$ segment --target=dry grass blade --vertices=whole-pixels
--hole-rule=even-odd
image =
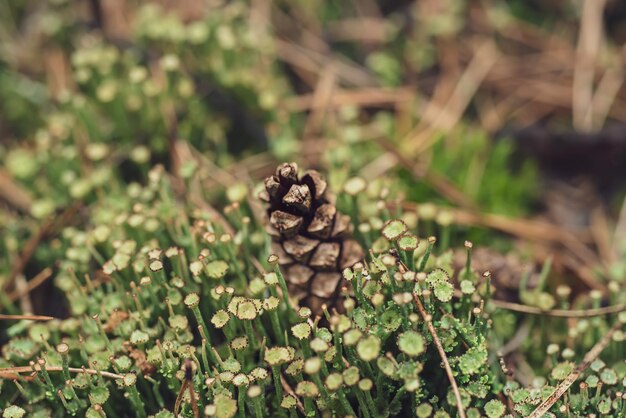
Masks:
[[[590,231],[595,241],[598,252],[604,265],[608,266],[616,262],[618,258],[617,253],[614,252],[614,248],[611,241],[611,235],[608,218],[604,208],[599,203],[591,211],[590,224]]]
[[[528,418],[542,418],[550,409],[570,387],[586,369],[602,352],[608,345],[612,339],[614,333],[622,327],[622,323],[618,321],[603,337],[600,341],[598,341],[584,357],[582,362],[559,384],[556,388],[531,414]]]
[[[47,321],[55,319],[55,318],[50,316],[34,315],[18,315],[0,314],[0,320],[26,320],[43,321]]]
[[[413,162],[406,157],[389,141],[383,138],[375,138],[376,142],[390,154],[395,160],[398,163],[418,179],[422,179],[428,182],[437,192],[457,205],[467,208],[475,209],[476,205],[460,190],[453,184],[444,177],[431,171],[421,169]]]
[[[282,374],[280,376],[281,384],[286,393],[290,395],[295,399],[296,399],[296,405],[300,412],[306,415],[306,413],[304,407],[302,403],[293,390],[287,381]]]
[[[576,266],[580,279],[590,288],[605,291],[607,287],[595,279],[593,275],[589,273],[589,268],[601,265],[598,256],[583,243],[589,240],[588,234],[575,234],[560,227],[545,222],[526,219],[509,218],[501,215],[484,213],[460,209],[447,209],[452,213],[455,225],[463,225],[478,226],[495,229],[527,240],[539,242],[549,242],[553,244],[562,244],[571,252],[570,256],[576,256],[572,260],[572,267]],[[415,210],[417,206],[414,202],[403,202],[402,209]]]
[[[355,41],[370,44],[384,44],[388,37],[389,31],[385,20],[377,18],[367,18],[349,18],[335,22],[330,22],[328,26],[328,32],[333,41],[340,41],[344,42]]]
[[[329,109],[339,108],[345,106],[357,106],[361,107],[374,106],[378,107],[385,106],[393,106],[399,102],[407,102],[413,99],[412,91],[410,87],[401,87],[396,89],[390,88],[363,88],[355,90],[339,90],[334,93],[327,104]],[[302,95],[286,99],[284,103],[284,108],[291,112],[301,112],[309,110],[314,105],[314,94],[304,94]]]
[[[461,396],[455,379],[445,352],[433,325],[429,314],[427,314],[417,294],[414,294],[414,299],[418,309],[429,330],[443,363],[454,394],[458,411],[458,416],[461,418],[465,418],[466,416],[462,403]]]
[[[593,89],[596,58],[602,42],[603,24],[603,11],[607,0],[585,0],[582,12],[580,31],[577,50],[572,92],[573,120],[574,127],[579,130],[590,131],[593,127],[593,111],[591,107],[593,103]]]
[[[413,155],[417,155],[432,145],[432,134],[436,131],[448,132],[458,123],[470,103],[472,98],[487,75],[499,58],[499,53],[491,40],[486,40],[478,49],[469,65],[459,79],[455,88],[447,102],[436,114],[431,120],[426,120],[415,128],[404,141],[409,144]]]
[[[33,373],[33,369],[29,366],[18,366],[14,367],[0,368],[0,379],[21,379],[20,373]],[[100,375],[103,377],[114,379],[121,379],[125,376],[118,374],[104,371],[100,371],[93,369],[68,367],[70,373],[83,373],[93,375]],[[63,372],[63,366],[49,366],[45,368],[47,372]],[[35,365],[35,372],[41,369],[39,365]]]
[[[14,181],[7,171],[0,170],[0,199],[7,201],[11,206],[29,214],[33,199],[31,195]]]
[[[624,74],[620,63],[620,68],[608,69],[598,84],[593,99],[591,107],[593,112],[592,114],[593,126],[594,129],[601,129],[605,124],[606,120],[621,89],[624,82]]]
[[[27,282],[27,288],[23,291],[15,291],[8,294],[8,299],[12,302],[28,294],[38,287],[51,277],[53,272],[51,268],[45,268],[32,279]]]
[[[600,308],[573,310],[560,309],[544,310],[531,306],[505,301],[492,299],[489,303],[497,308],[509,310],[521,313],[538,315],[542,315],[554,317],[571,318],[587,318],[615,314],[626,311],[626,304],[622,304]]]
[[[333,95],[336,84],[336,75],[332,62],[325,66],[319,78],[317,85],[312,97],[311,110],[303,129],[303,135],[305,138],[317,133],[321,130],[321,125],[327,110],[329,106],[328,105]]]
[[[462,225],[481,226],[494,229],[525,239],[533,241],[539,241],[562,242],[568,240],[587,241],[589,237],[583,234],[579,235],[574,235],[570,232],[560,227],[545,222],[519,218],[512,218],[495,214],[473,212],[460,209],[454,209],[446,208],[453,212],[455,223]],[[412,202],[403,202],[402,207],[407,210],[415,210],[418,206]]]
[[[2,287],[3,292],[9,290],[14,284],[15,280],[23,271],[41,241],[50,234],[67,223],[72,218],[79,208],[81,204],[80,202],[76,202],[64,210],[64,212],[59,216],[51,216],[26,243],[21,252],[18,260],[13,267],[7,280]]]
[[[309,49],[288,41],[276,40],[277,54],[280,59],[294,66],[313,74],[319,74],[322,66],[328,62],[329,57],[319,52]],[[373,87],[378,84],[377,80],[367,71],[359,67],[340,56],[331,58],[336,68],[338,77],[346,85],[361,87]]]

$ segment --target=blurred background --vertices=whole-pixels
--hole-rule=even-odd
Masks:
[[[0,163],[0,274],[5,308],[16,301],[19,287],[39,287],[24,281],[60,258],[90,257],[67,249],[62,238],[73,225],[90,222],[85,210],[111,192],[145,180],[151,165],[163,164],[170,174],[183,180],[193,172],[201,172],[203,196],[216,203],[232,185],[255,183],[272,171],[277,161],[296,160],[304,167],[322,168],[338,188],[355,175],[369,182],[384,179],[404,203],[445,230],[451,223],[458,226],[448,239],[458,245],[467,237],[485,247],[484,262],[516,282],[525,267],[535,272],[550,258],[557,286],[561,281],[578,288],[604,289],[609,281],[626,281],[626,210],[623,204],[626,173],[626,92],[624,82],[626,3],[618,0],[436,0],[246,1],[16,0],[0,2]],[[51,313],[35,296],[35,311]]]

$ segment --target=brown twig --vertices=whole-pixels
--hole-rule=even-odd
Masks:
[[[313,93],[310,112],[302,130],[303,132],[303,137],[309,137],[313,134],[319,132],[330,101],[333,95],[336,84],[336,76],[333,64],[331,62],[324,66],[319,78],[315,89]]]
[[[531,327],[531,323],[527,318],[518,328],[516,332],[512,338],[508,342],[498,349],[497,355],[502,357],[506,356],[511,353],[517,350],[527,339],[530,333]]]
[[[556,388],[534,411],[530,414],[528,418],[542,418],[558,400],[570,387],[586,369],[602,352],[608,345],[612,339],[614,333],[622,327],[622,323],[618,321],[585,355],[582,361]]]
[[[60,216],[56,216],[54,215],[47,219],[35,234],[27,241],[20,254],[18,262],[13,267],[7,280],[2,287],[2,291],[7,291],[14,283],[17,276],[22,273],[40,242],[59,227],[65,224],[74,214],[78,209],[81,202],[77,202],[66,208]]]
[[[583,5],[579,36],[576,54],[572,92],[573,125],[577,130],[590,131],[593,127],[593,89],[596,58],[602,44],[603,28],[603,12],[607,0],[585,0]]]
[[[414,299],[421,315],[426,324],[441,358],[455,397],[459,418],[465,418],[466,416],[462,403],[461,396],[455,379],[445,352],[432,323],[432,319],[429,314],[427,314],[417,294],[414,293]]]
[[[185,392],[187,391],[189,398],[189,402],[193,410],[194,418],[199,418],[199,412],[195,397],[195,391],[193,385],[193,368],[192,363],[190,359],[186,359],[184,369],[185,376],[183,380],[177,396],[175,401],[174,414],[178,416],[183,400]]]
[[[31,195],[14,181],[10,174],[4,170],[0,170],[0,199],[5,200],[13,207],[23,212],[29,213],[33,199]]]
[[[13,302],[28,294],[38,287],[51,277],[53,272],[51,268],[46,268],[40,272],[32,279],[27,282],[27,287],[22,291],[16,291],[8,293],[8,299]]]
[[[50,316],[34,315],[16,315],[0,314],[0,320],[26,320],[43,321],[47,321],[55,319],[55,318]]]
[[[368,44],[384,44],[390,34],[385,20],[378,18],[363,18],[349,18],[334,22],[329,22],[328,27],[328,32],[333,41],[352,42],[360,42]]]
[[[29,373],[34,371],[30,366],[16,366],[14,367],[0,368],[0,378],[9,379],[20,379],[20,373]],[[121,379],[125,376],[118,374],[104,371],[100,371],[93,369],[79,368],[69,367],[68,370],[73,373],[84,373],[92,375],[100,375],[107,378],[116,379]],[[63,371],[63,366],[49,366],[45,368],[47,372],[59,372]],[[35,364],[35,372],[40,371],[40,366]]]
[[[311,110],[305,123],[302,132],[303,141],[301,146],[305,151],[313,156],[319,156],[319,150],[325,148],[323,142],[314,136],[321,132],[324,120],[327,114],[328,104],[332,97],[337,81],[333,63],[331,62],[324,66],[317,83],[313,96]],[[314,160],[309,163],[314,167],[319,164],[319,161]]]
[[[281,384],[286,393],[290,395],[296,400],[296,404],[298,408],[302,413],[306,415],[303,404],[300,400],[296,395],[291,387],[282,374],[280,376]]]
[[[399,164],[417,178],[422,179],[429,183],[434,189],[444,197],[448,199],[452,202],[462,207],[474,209],[477,206],[466,195],[444,177],[430,170],[423,170],[411,160],[405,156],[388,140],[384,138],[375,138],[375,141],[392,156],[396,161]]]
[[[626,304],[615,305],[601,308],[597,308],[574,310],[561,309],[545,310],[536,307],[505,301],[492,299],[488,302],[497,308],[509,310],[521,313],[566,318],[588,318],[615,314],[626,311]]]
[[[454,223],[460,225],[480,226],[494,229],[532,241],[542,242],[550,242],[554,244],[562,244],[576,257],[579,273],[579,278],[590,288],[605,291],[607,287],[595,279],[587,270],[591,266],[601,265],[597,255],[590,251],[584,243],[590,238],[588,234],[575,234],[562,228],[546,222],[520,218],[510,218],[502,215],[483,213],[467,210],[446,208],[453,215]],[[402,209],[415,210],[417,206],[414,202],[403,202]]]
[[[395,89],[389,88],[361,88],[354,90],[339,90],[334,93],[326,105],[330,109],[336,109],[344,106],[373,107],[391,107],[401,102],[410,102],[413,98],[413,93],[410,87],[400,87]],[[287,98],[282,105],[285,109],[291,112],[302,112],[307,111],[314,106],[314,93],[309,93],[298,96]]]
[[[610,265],[616,262],[618,257],[614,250],[611,240],[611,230],[606,212],[604,208],[601,204],[597,204],[591,211],[590,222],[590,231],[595,242],[601,259],[606,266]]]
[[[370,72],[348,60],[346,57],[340,55],[332,56],[315,51],[292,42],[279,39],[275,39],[278,58],[294,66],[307,71],[313,74],[319,74],[323,65],[327,63],[330,58],[336,67],[338,76],[345,85],[372,87],[377,85],[378,81]]]
[[[434,115],[431,120],[425,120],[412,131],[404,140],[408,143],[413,155],[417,155],[432,145],[433,133],[437,131],[448,132],[458,123],[484,79],[499,58],[499,54],[492,40],[487,40],[482,43],[476,51],[473,58],[461,76],[448,100],[442,108],[438,108],[436,112],[427,112]],[[430,103],[435,107],[438,105]]]

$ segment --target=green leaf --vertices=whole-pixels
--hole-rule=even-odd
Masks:
[[[397,219],[388,221],[383,227],[382,233],[385,238],[390,241],[396,241],[406,232],[408,228],[404,221]]]
[[[110,394],[108,389],[104,386],[97,386],[89,393],[89,397],[90,399],[93,404],[99,404],[101,405],[105,403],[109,398]]]
[[[381,342],[379,338],[373,335],[370,335],[360,340],[357,346],[357,352],[360,358],[365,361],[369,361],[373,360],[378,357],[381,347]]]
[[[454,292],[454,289],[451,283],[447,282],[439,282],[434,285],[434,292],[435,296],[439,301],[443,302],[447,302],[451,300]]]
[[[449,279],[448,275],[444,270],[440,269],[435,269],[428,274],[426,278],[426,282],[430,285],[433,286],[438,283],[445,282],[447,282]]]
[[[221,260],[215,260],[208,263],[205,268],[208,276],[213,279],[220,279],[224,277],[228,271],[229,267],[227,263]]]
[[[4,410],[3,414],[3,418],[22,418],[26,412],[25,410],[17,406],[13,405],[11,405]]]
[[[216,418],[232,418],[237,412],[237,402],[231,398],[221,393],[220,393],[215,396],[214,401],[216,409]]]
[[[570,362],[561,362],[554,367],[551,372],[551,376],[552,378],[560,381],[565,379],[574,368],[574,364]]]
[[[485,348],[481,346],[482,347],[473,347],[469,349],[466,353],[459,357],[459,366],[462,372],[465,374],[471,375],[477,373],[481,368],[487,361],[488,356],[487,352]]]
[[[272,348],[268,348],[265,352],[265,361],[272,366],[279,365],[290,361],[293,359],[293,355],[291,351],[286,347],[274,347]]]
[[[485,404],[485,412],[488,418],[500,418],[505,413],[506,409],[504,404],[500,400],[494,399]]]
[[[414,235],[409,233],[405,233],[398,241],[398,246],[401,250],[406,251],[412,251],[416,249],[418,247],[419,241],[418,237]]]
[[[408,331],[403,333],[398,336],[397,343],[398,346],[401,351],[410,356],[417,356],[421,354],[425,351],[425,341],[421,334],[414,331]]]
[[[146,343],[149,339],[149,335],[146,333],[140,330],[136,330],[131,334],[130,341],[133,345],[137,345]]]
[[[308,398],[316,397],[319,393],[319,389],[313,382],[309,381],[302,381],[297,384],[295,391],[296,394],[303,397]]]

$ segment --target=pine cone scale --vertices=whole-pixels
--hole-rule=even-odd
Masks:
[[[307,185],[298,185],[294,184],[284,196],[282,200],[288,207],[292,207],[301,212],[306,213],[310,210],[311,204],[311,193]]]
[[[324,239],[329,237],[333,227],[336,213],[336,209],[333,205],[327,204],[323,204],[316,210],[312,220],[306,230],[312,235]]]
[[[321,271],[330,271],[337,270],[337,261],[339,258],[340,248],[340,244],[336,243],[332,243],[322,243],[317,247],[310,260],[309,264],[313,269]]]
[[[270,220],[270,225],[275,229],[281,234],[287,237],[292,237],[297,233],[299,228],[303,222],[303,218],[280,210],[276,210],[271,213]]]

